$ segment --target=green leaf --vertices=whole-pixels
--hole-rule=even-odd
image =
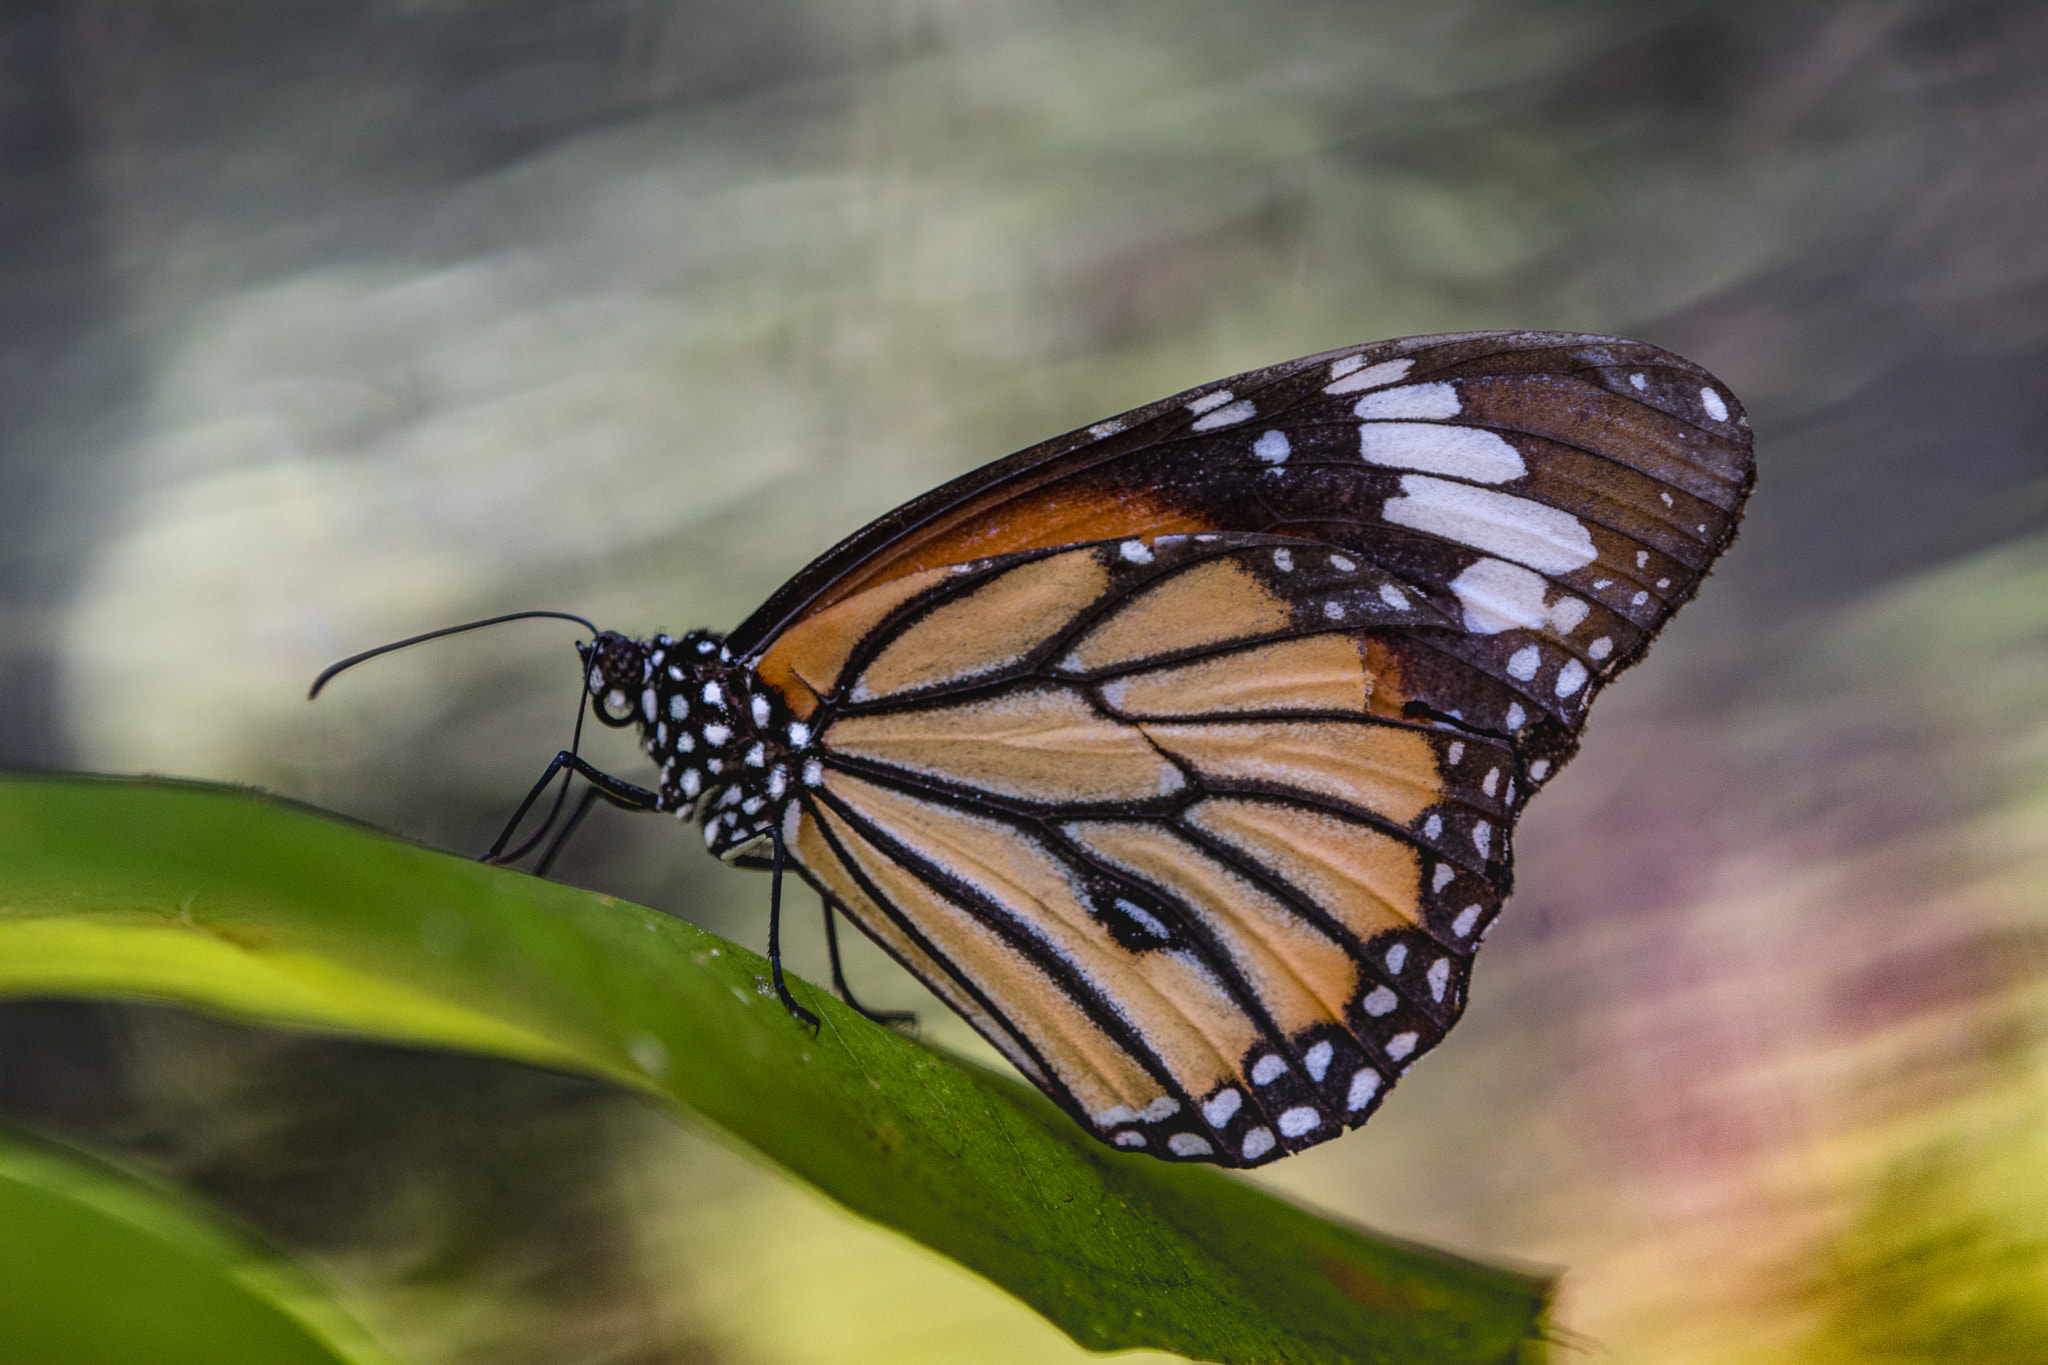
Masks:
[[[0,1340],[7,1360],[63,1365],[129,1361],[166,1365],[213,1365],[225,1361],[263,1362],[267,1365],[390,1365],[391,1359],[300,1269],[166,1188],[77,1152],[0,1130]]]
[[[837,1201],[962,1263],[1026,1302],[1092,1350],[1151,1348],[1225,1362],[1506,1362],[1539,1352],[1548,1282],[1336,1226],[1219,1172],[1118,1153],[1093,1140],[1031,1088],[880,1029],[803,981],[791,988],[825,1023],[816,1039],[796,1027],[773,997],[762,958],[681,922],[637,906],[419,847],[313,812],[231,789],[154,781],[24,777],[0,781],[0,995],[99,995],[171,1001],[236,1017],[495,1055],[605,1077],[699,1115]]]

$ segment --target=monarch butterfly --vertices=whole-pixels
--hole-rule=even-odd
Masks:
[[[698,820],[714,855],[777,873],[769,936],[777,988],[790,1012],[815,1027],[779,973],[779,878],[785,860],[823,896],[835,987],[845,992],[831,916],[843,913],[962,1016],[1089,1131],[1122,1149],[1236,1167],[1262,1164],[1358,1126],[1461,1014],[1472,957],[1510,888],[1511,830],[1526,802],[1572,754],[1593,695],[1642,653],[1731,540],[1754,476],[1747,417],[1724,385],[1696,365],[1647,344],[1603,336],[1491,331],[1410,338],[1333,351],[1226,378],[1059,437],[969,473],[883,516],[819,557],[734,631],[636,639],[605,630],[580,647],[591,711],[607,725],[637,727],[661,777],[653,790],[612,778],[565,749],[487,857],[505,861],[511,831],[564,767],[585,774],[591,799]]]

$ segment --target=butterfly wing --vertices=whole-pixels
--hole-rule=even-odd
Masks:
[[[1731,538],[1753,474],[1746,421],[1717,380],[1665,351],[1610,338],[1513,333],[1411,339],[1333,353],[1222,381],[1012,456],[899,509],[819,559],[728,640],[820,738],[787,834],[811,882],[1085,1122],[1117,1144],[1238,1166],[1272,1158],[1360,1123],[1391,1084],[1456,1018],[1472,948],[1509,887],[1508,833],[1522,802],[1570,753],[1592,694],[1641,651]]]

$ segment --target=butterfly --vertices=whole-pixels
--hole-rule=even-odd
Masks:
[[[923,982],[1088,1131],[1120,1149],[1234,1167],[1257,1166],[1356,1128],[1461,1015],[1474,954],[1511,888],[1511,832],[1525,804],[1573,754],[1593,696],[1641,655],[1732,539],[1754,476],[1748,420],[1727,387],[1692,363],[1645,343],[1585,334],[1486,332],[1406,338],[1313,355],[1199,387],[1002,458],[889,512],[813,561],[735,630],[638,639],[603,631],[582,649],[590,707],[605,724],[636,727],[661,777],[653,789],[612,778],[564,750],[513,823],[566,765],[592,780],[591,798],[695,821],[719,858],[777,871],[768,945],[783,1003],[815,1027],[779,973],[780,873],[786,863],[823,896],[835,986],[845,993],[832,916],[841,913]]]

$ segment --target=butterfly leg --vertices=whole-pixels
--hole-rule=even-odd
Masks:
[[[558,796],[555,806],[536,834],[517,849],[507,854],[505,847],[530,810],[556,776],[566,769],[582,776],[591,783],[591,789],[610,803],[628,810],[645,811],[657,809],[658,794],[604,773],[570,750],[563,750],[553,759],[489,850],[478,861],[507,864],[525,855],[546,835],[560,812],[563,797]],[[565,786],[562,796],[566,796],[567,777],[564,773]]]
[[[821,1023],[817,1016],[798,1004],[786,986],[782,969],[779,944],[779,927],[784,858],[784,846],[779,826],[771,825],[770,830],[774,849],[771,890],[771,908],[768,936],[768,954],[774,986],[779,999],[792,1016],[815,1035]]]
[[[885,1025],[916,1025],[916,1014],[908,1011],[877,1011],[864,1006],[852,993],[844,977],[836,928],[836,916],[831,902],[827,899],[823,904],[825,934],[831,968],[832,987],[844,1002],[871,1021]]]

